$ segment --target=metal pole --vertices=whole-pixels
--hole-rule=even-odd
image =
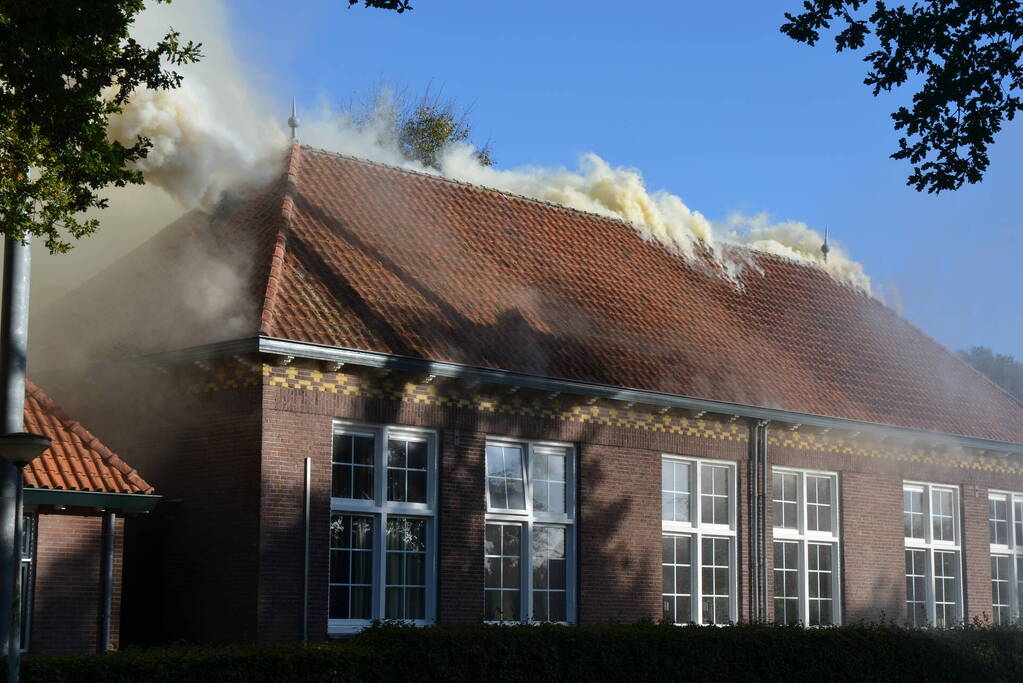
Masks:
[[[25,379],[27,363],[27,350],[31,245],[30,236],[26,236],[24,243],[10,238],[5,239],[2,304],[0,312],[0,375],[3,385],[0,395],[0,414],[3,420],[2,434],[22,432],[24,428]],[[0,470],[0,648],[8,657],[8,681],[14,683],[18,680],[20,663],[20,610],[16,607],[20,604],[19,582],[14,578],[20,575],[21,551],[21,497],[22,483],[19,468],[4,463]]]
[[[110,651],[111,637],[112,609],[115,538],[116,521],[114,512],[106,511],[103,516],[102,529],[103,554],[102,559],[101,582],[101,605],[99,639],[96,650],[101,654]]]
[[[303,580],[302,621],[302,643],[308,643],[308,614],[309,592],[309,545],[311,498],[311,458],[306,456],[304,466],[304,527]]]

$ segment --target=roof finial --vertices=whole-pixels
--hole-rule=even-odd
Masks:
[[[824,260],[826,263],[828,259],[828,255],[831,250],[828,243],[828,228],[826,225],[825,232],[824,241],[820,248]]]
[[[291,138],[293,143],[297,143],[297,129],[299,126],[299,121],[297,116],[296,103],[295,98],[293,95],[291,114],[287,122],[288,125],[291,129]]]

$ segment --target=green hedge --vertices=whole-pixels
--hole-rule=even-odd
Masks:
[[[376,626],[347,641],[307,646],[296,645],[203,647],[191,646],[132,650],[101,656],[30,655],[23,658],[24,683],[94,682],[98,683],[215,681],[219,683],[274,681],[521,681],[694,680],[819,681],[836,680],[963,681],[1023,681],[1023,628],[970,626],[946,631],[910,629],[889,625],[859,625],[822,629],[752,625],[724,627],[638,625],[620,625],[509,627],[481,626],[414,628],[390,625]]]

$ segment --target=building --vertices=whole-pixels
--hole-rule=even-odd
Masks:
[[[169,519],[156,514],[138,523],[163,524],[161,593],[145,600],[162,615],[156,639],[285,641],[348,634],[376,619],[395,618],[425,623],[666,619],[712,623],[757,619],[822,624],[880,619],[944,625],[977,617],[1016,620],[1023,600],[1023,406],[879,302],[811,267],[764,254],[740,252],[749,264],[738,285],[645,241],[624,223],[500,192],[295,146],[278,183],[251,197],[226,203],[212,219],[188,216],[67,299],[60,320],[95,319],[95,301],[119,312],[129,325],[84,382],[63,385],[61,398],[119,440],[166,497],[180,500]],[[210,264],[230,264],[231,277],[213,277]],[[207,274],[218,287],[191,294]],[[160,344],[144,347],[136,337],[152,333]],[[89,392],[103,386],[105,404]]]
[[[21,567],[23,592],[21,633],[24,651],[58,653],[116,649],[119,641],[123,567],[124,516],[146,513],[154,508],[159,498],[144,479],[83,426],[68,416],[35,385],[28,381],[25,408],[25,429],[51,438],[52,446],[25,467],[24,526]]]

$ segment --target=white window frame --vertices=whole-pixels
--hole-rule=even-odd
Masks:
[[[565,559],[566,563],[565,592],[565,607],[566,621],[553,623],[573,624],[577,619],[577,601],[576,578],[577,574],[576,529],[576,449],[572,444],[558,441],[517,439],[498,436],[488,436],[485,441],[484,456],[484,491],[486,503],[485,525],[491,523],[508,523],[521,525],[520,548],[520,621],[484,621],[495,624],[526,623],[535,624],[542,623],[533,620],[533,550],[533,526],[556,526],[565,528]],[[517,446],[523,450],[523,485],[525,501],[525,510],[519,510],[491,507],[486,457],[486,446]],[[565,456],[565,513],[533,510],[532,473],[531,469],[534,453],[556,452]]]
[[[775,500],[773,474],[797,475],[797,525],[795,529],[772,525],[772,558],[775,542],[798,542],[797,564],[798,572],[798,596],[800,623],[809,624],[810,609],[809,572],[808,558],[810,545],[832,545],[832,551],[832,625],[842,624],[841,595],[841,556],[839,498],[839,478],[837,472],[772,466],[772,512]],[[809,530],[807,522],[807,512],[809,505],[807,494],[807,482],[810,477],[828,479],[831,486],[831,531]],[[772,610],[774,603],[774,591],[771,597]],[[774,584],[774,573],[772,569],[772,587]]]
[[[1006,502],[1008,531],[1006,544],[996,544],[991,538],[990,549],[992,557],[1002,557],[1008,560],[1008,579],[1009,623],[1017,623],[1023,616],[1023,571],[1023,544],[1016,540],[1016,524],[1023,524],[1023,515],[1017,515],[1016,504],[1023,505],[1023,493],[1003,490],[989,490],[989,511],[990,501],[999,500]],[[994,597],[992,593],[992,618],[994,619]]]
[[[330,512],[373,517],[372,614],[370,619],[329,619],[329,589],[328,594],[328,635],[356,634],[376,620],[384,620],[386,599],[386,529],[389,516],[418,518],[425,521],[426,560],[425,577],[425,618],[405,621],[422,627],[434,623],[436,618],[437,534],[436,514],[437,496],[438,435],[435,430],[389,425],[373,425],[337,420],[333,423],[331,443],[333,448],[334,437],[341,435],[370,436],[374,438],[373,468],[374,474],[373,499],[355,499],[330,497]],[[427,443],[427,503],[395,502],[387,500],[387,443],[392,437]],[[333,462],[330,468],[333,477]]]
[[[955,552],[957,560],[955,588],[956,612],[956,623],[962,623],[964,619],[963,578],[963,564],[961,536],[961,494],[959,486],[953,485],[913,481],[903,481],[903,492],[921,492],[923,501],[924,538],[904,537],[905,550],[926,551],[925,572],[926,617],[928,626],[933,626],[936,622],[935,567],[935,556],[937,552]],[[951,492],[953,497],[953,541],[934,539],[932,505],[934,491]],[[906,621],[909,623],[908,594],[904,606]],[[905,504],[903,510],[905,516]]]
[[[697,618],[691,622],[676,622],[705,624],[702,607],[703,592],[702,587],[702,542],[704,538],[724,538],[729,540],[729,621],[735,624],[738,620],[738,605],[737,524],[738,520],[737,483],[738,470],[735,461],[691,457],[662,453],[661,464],[666,462],[690,465],[690,513],[688,522],[662,519],[662,536],[688,536],[692,537],[690,565],[692,574],[690,583],[691,597],[690,614]],[[728,524],[702,524],[702,468],[711,466],[726,466],[729,472],[728,509]]]

